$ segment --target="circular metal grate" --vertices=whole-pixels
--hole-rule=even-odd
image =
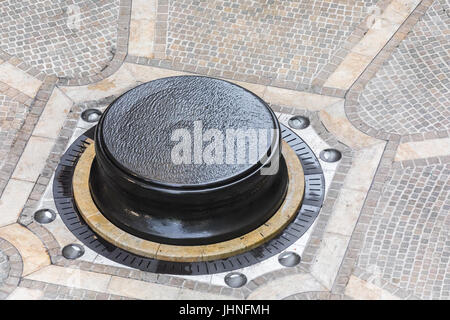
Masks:
[[[302,164],[305,177],[305,193],[302,205],[296,217],[284,230],[281,234],[257,248],[232,257],[212,261],[187,263],[183,262],[171,262],[141,257],[121,249],[97,236],[83,220],[78,212],[73,199],[72,178],[75,167],[80,156],[86,148],[86,142],[87,138],[93,139],[95,126],[79,137],[67,150],[63,156],[56,170],[53,188],[53,194],[57,210],[66,226],[81,242],[94,251],[111,260],[124,265],[148,272],[171,274],[192,275],[212,274],[231,271],[249,266],[260,262],[283,251],[301,237],[308,229],[314,221],[323,203],[325,189],[324,174],[317,158],[305,142],[286,126],[281,125],[281,131],[282,137],[296,153]]]

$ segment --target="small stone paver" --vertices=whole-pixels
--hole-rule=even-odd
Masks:
[[[395,51],[392,56],[378,72],[365,89],[359,99],[360,106],[358,112],[361,119],[370,126],[378,130],[404,135],[428,132],[450,130],[450,89],[448,76],[450,72],[450,44],[448,40],[448,27],[450,23],[449,8],[444,5],[445,1],[436,0]]]

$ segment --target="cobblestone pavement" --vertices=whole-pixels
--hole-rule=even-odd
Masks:
[[[200,67],[206,70],[213,69],[230,78],[252,77],[257,81],[268,79],[295,83],[296,88],[300,84],[305,88],[309,87],[321,69],[329,63],[337,49],[341,47],[354,29],[368,14],[368,9],[377,1],[334,1],[324,0],[316,1],[300,0],[292,1],[270,0],[193,1],[183,0],[170,0],[167,43],[167,57],[184,65]]]
[[[117,35],[117,24],[119,0],[108,1],[104,0],[97,1],[87,0],[76,1],[70,0],[60,0],[56,1],[40,0],[36,1],[6,0],[0,6],[0,49],[12,55],[50,75],[55,73],[58,77],[69,78],[80,78],[96,74],[105,68],[114,55]],[[77,17],[79,11],[79,30],[76,23],[77,19],[69,19],[69,16]]]
[[[407,290],[412,290],[416,296],[426,299],[450,299],[450,217],[449,213],[450,209],[450,164],[401,168],[393,168],[389,173],[389,177],[384,186],[366,235],[363,241],[363,246],[358,258],[357,266],[373,274],[374,282],[379,277]]]
[[[8,277],[10,268],[8,260],[8,258],[0,249],[0,285],[1,287],[3,283],[6,278]]]
[[[29,111],[29,107],[26,106],[12,99],[5,95],[0,94],[0,171],[3,166],[5,162],[10,149],[16,138],[16,136],[20,128],[24,124],[25,118]]]
[[[387,132],[401,134],[410,134],[446,130],[450,129],[450,88],[448,76],[450,72],[450,47],[448,27],[450,23],[449,6],[448,1],[435,1],[423,17],[412,30],[396,50],[391,58],[370,82],[359,100],[361,107],[358,111],[362,120],[376,129],[381,129]]]
[[[194,0],[33,1],[3,0],[0,6],[0,299],[267,299],[450,299],[450,182],[449,19],[450,5],[448,0],[384,0],[378,1],[282,0]],[[183,277],[142,272],[111,261],[89,249],[77,260],[67,260],[62,255],[62,248],[69,243],[80,243],[59,218],[42,226],[32,219],[36,210],[43,208],[55,209],[52,191],[52,175],[67,145],[92,125],[79,120],[85,108],[103,109],[120,94],[143,82],[189,72],[226,78],[254,92],[270,104],[285,124],[293,114],[309,117],[311,125],[299,132],[317,154],[327,147],[342,151],[342,160],[333,164],[321,162],[325,174],[326,194],[324,204],[314,224],[298,243],[288,248],[301,254],[301,264],[292,268],[281,267],[276,256],[242,270],[249,280],[243,287],[235,289],[225,286],[223,274]],[[74,30],[69,17],[78,9],[71,4],[80,7],[81,29]],[[372,14],[373,4],[382,9],[371,27],[360,24]]]

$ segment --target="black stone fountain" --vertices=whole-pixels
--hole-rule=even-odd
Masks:
[[[155,80],[132,89],[114,101],[100,119],[95,134],[95,158],[90,177],[90,187],[94,201],[104,215],[113,223],[129,233],[145,239],[162,243],[180,245],[204,245],[239,237],[262,224],[272,216],[282,202],[288,183],[286,165],[280,154],[280,126],[272,110],[257,96],[241,87],[222,80],[205,77],[182,76]],[[196,163],[197,154],[192,154],[189,163],[174,165],[170,154],[176,143],[170,139],[175,129],[184,129],[193,131],[192,139],[200,139],[193,128],[195,123],[201,123],[203,132],[213,128],[224,134],[230,130],[266,130],[273,133],[263,146],[263,158],[251,164],[248,153],[244,162],[206,164],[202,161]],[[274,161],[279,161],[279,171],[272,175],[262,175],[260,170]],[[194,145],[192,153],[199,152]]]
[[[306,232],[317,216],[323,201],[325,187],[323,173],[317,158],[305,142],[292,130],[280,123],[272,110],[262,99],[242,87],[223,80],[198,76],[179,76],[155,80],[133,88],[113,101],[103,113],[96,110],[87,110],[82,117],[85,121],[98,123],[75,140],[63,155],[55,173],[53,193],[58,213],[69,230],[86,246],[111,260],[144,271],[173,274],[212,274],[239,269],[262,261],[286,249]],[[310,125],[308,118],[298,117],[289,124],[298,131]],[[296,256],[283,257],[279,262],[293,267],[299,260]]]

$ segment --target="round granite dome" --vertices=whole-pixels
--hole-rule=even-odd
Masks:
[[[237,176],[255,166],[258,163],[249,158],[249,152],[255,152],[251,144],[246,143],[244,152],[245,161],[238,163],[236,156],[237,148],[235,143],[234,161],[226,161],[226,138],[232,131],[237,129],[244,133],[251,128],[255,134],[264,128],[266,133],[278,128],[275,116],[268,106],[260,98],[243,88],[223,80],[197,76],[180,76],[160,79],[143,84],[127,92],[110,105],[100,122],[100,134],[109,157],[120,167],[127,172],[144,180],[166,184],[185,185],[201,185],[224,180]],[[215,142],[216,138],[205,135],[208,129],[215,129],[222,134],[223,164],[213,164],[199,163],[198,159],[208,145]],[[189,163],[174,164],[171,157],[172,149],[181,142],[180,136],[173,136],[178,128],[180,132],[188,133],[191,145]],[[269,153],[271,142],[269,138],[259,146],[259,155]],[[194,145],[195,141],[203,141],[200,148]],[[198,132],[204,135],[199,137]]]

